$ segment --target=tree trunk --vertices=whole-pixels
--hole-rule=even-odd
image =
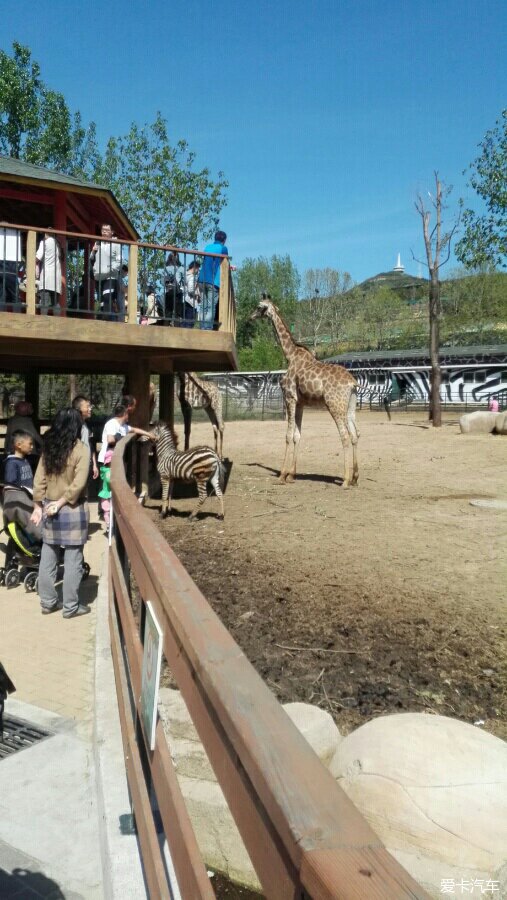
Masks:
[[[71,405],[76,395],[77,395],[76,376],[77,375],[73,374],[69,376],[69,395],[70,403]]]
[[[441,375],[439,354],[440,346],[440,286],[437,272],[432,270],[429,295],[430,357],[431,370],[430,379],[430,394],[429,417],[434,427],[441,427],[441,402],[440,395]]]

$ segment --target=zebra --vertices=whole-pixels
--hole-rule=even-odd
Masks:
[[[178,440],[173,428],[169,424],[159,423],[152,430],[156,441],[157,457],[157,468],[162,482],[162,500],[161,515],[163,519],[171,512],[171,501],[173,484],[176,479],[189,482],[193,481],[197,482],[198,496],[197,506],[191,514],[189,519],[194,519],[204,503],[207,496],[207,482],[211,482],[220,503],[220,512],[219,519],[224,519],[224,505],[222,489],[223,477],[223,465],[217,453],[208,446],[201,446],[183,451],[177,451],[177,444]]]

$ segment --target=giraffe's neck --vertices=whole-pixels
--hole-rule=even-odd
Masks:
[[[206,389],[203,381],[197,377],[197,375],[193,372],[188,372],[188,381],[191,388],[196,386],[202,390]]]
[[[276,307],[273,306],[272,315],[272,322],[278,339],[283,353],[288,362],[293,357],[296,351],[296,345],[289,331]]]

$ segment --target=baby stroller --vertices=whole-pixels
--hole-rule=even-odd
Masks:
[[[18,587],[22,579],[27,592],[36,591],[41,548],[41,543],[36,541],[15,521],[8,522],[4,520],[4,526],[0,533],[5,533],[7,537],[7,544],[5,548],[5,557],[4,566],[0,568],[0,585],[4,585],[8,588]]]
[[[5,552],[4,566],[0,568],[0,585],[4,585],[8,588],[17,587],[22,581],[27,592],[37,591],[38,585],[38,574],[42,543],[29,533],[26,527],[26,515],[27,509],[26,498],[21,497],[21,502],[17,505],[16,500],[21,492],[17,489],[12,490],[5,486],[4,492],[3,527],[0,532],[7,535],[7,545],[2,545]],[[82,579],[86,579],[90,572],[90,566],[84,561]]]

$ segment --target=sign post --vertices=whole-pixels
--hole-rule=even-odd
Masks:
[[[146,605],[146,612],[144,634],[144,645],[142,675],[141,706],[141,717],[143,729],[148,746],[152,751],[155,746],[155,736],[157,717],[158,698],[162,652],[162,631],[156,619],[151,602],[149,600]]]

